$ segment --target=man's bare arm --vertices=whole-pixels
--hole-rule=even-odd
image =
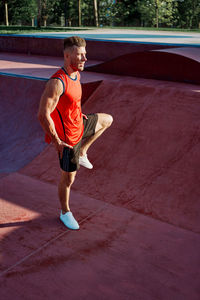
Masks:
[[[57,151],[62,155],[63,148],[65,147],[74,148],[60,140],[56,131],[54,123],[51,117],[51,114],[54,110],[59,100],[60,96],[63,92],[63,86],[59,79],[52,79],[47,82],[47,83],[46,87],[41,97],[38,114],[38,118],[44,130],[51,138],[55,146]]]

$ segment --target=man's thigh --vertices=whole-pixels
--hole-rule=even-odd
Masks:
[[[88,114],[87,117],[88,119],[83,118],[84,127],[84,131],[82,139],[89,137],[95,134],[96,130],[96,126],[98,121],[98,114]]]

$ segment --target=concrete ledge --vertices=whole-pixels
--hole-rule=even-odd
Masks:
[[[1,35],[0,38],[0,51],[5,52],[21,53],[41,55],[56,56],[63,56],[63,38],[45,38],[22,36],[6,36]],[[92,40],[86,39],[87,43],[87,53],[88,59],[93,60],[100,60],[105,61],[125,54],[149,50],[153,50],[171,48],[177,47],[177,46],[154,43],[127,42],[103,41]]]

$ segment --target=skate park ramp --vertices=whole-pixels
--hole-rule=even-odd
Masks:
[[[45,79],[42,80],[25,77],[17,76],[0,75],[0,91],[1,97],[6,100],[2,103],[0,124],[1,132],[1,172],[6,173],[13,172],[18,170],[27,164],[37,156],[46,146],[44,139],[44,134],[37,119],[38,104],[46,83]],[[82,104],[98,85],[100,81],[89,83],[83,84],[83,93]]]
[[[128,300],[181,299],[195,300],[199,299],[200,267],[199,259],[200,247],[200,215],[200,170],[200,86],[196,84],[148,79],[91,72],[87,71],[81,77],[85,79],[83,109],[83,113],[102,112],[110,113],[114,120],[112,125],[95,143],[89,150],[88,156],[94,166],[93,170],[80,168],[71,192],[70,205],[74,215],[80,224],[80,231],[68,231],[59,220],[60,206],[58,200],[57,189],[60,173],[56,152],[52,145],[45,145],[43,132],[37,120],[37,111],[40,97],[46,81],[25,76],[1,75],[0,86],[1,108],[1,162],[2,172],[0,180],[0,225],[1,253],[0,278],[1,298],[7,300],[16,299],[51,300],[68,298],[74,300],[85,299],[110,300]],[[89,83],[86,78],[99,78],[96,82]],[[42,75],[38,69],[38,78]]]
[[[23,86],[33,87],[28,78],[23,85],[13,77],[6,77],[4,83],[5,90],[8,85],[12,91],[17,84],[11,100],[6,93],[8,103],[12,100],[10,107],[6,104],[12,118],[18,117],[19,126],[15,127],[13,140],[9,139],[8,155],[14,147],[17,154],[25,148],[26,162],[20,157],[12,161],[17,173],[10,170],[9,174],[4,174],[0,181],[1,199],[1,241],[2,246],[1,277],[2,295],[3,299],[21,299],[28,296],[32,299],[55,299],[55,294],[62,300],[68,291],[73,299],[136,299],[162,299],[198,299],[199,283],[199,213],[200,209],[199,170],[200,153],[199,149],[200,135],[199,86],[124,77],[120,79],[101,81],[83,106],[84,114],[95,111],[113,114],[114,123],[89,151],[89,157],[95,166],[93,170],[80,169],[71,194],[71,206],[82,229],[75,233],[65,229],[58,220],[59,208],[56,185],[59,179],[59,169],[55,149],[51,146],[44,147],[41,130],[36,119],[36,107],[44,82],[36,81],[34,95],[38,97],[33,102],[32,108],[27,100],[29,93]],[[30,157],[28,143],[32,145],[34,154]],[[27,123],[20,127],[25,114]],[[20,105],[23,115],[16,114]],[[33,136],[33,143],[27,138],[27,134]],[[18,87],[22,93],[19,98],[17,92]],[[16,145],[15,137],[19,141]],[[9,128],[9,133],[14,132]]]
[[[114,123],[102,139],[98,140],[90,151],[91,158],[96,168],[90,173],[83,169],[77,177],[73,188],[78,191],[90,197],[103,199],[106,203],[110,203],[152,216],[156,218],[196,232],[200,232],[199,221],[199,165],[200,153],[199,144],[200,112],[198,108],[200,91],[198,86],[171,85],[164,83],[140,81],[126,78],[121,80],[103,81],[82,108],[85,113],[106,111],[114,117]],[[30,175],[48,182],[57,184],[59,179],[55,176],[56,160],[51,172],[49,168],[49,161],[53,161],[53,152],[48,149],[20,172],[26,175]],[[91,176],[91,180],[85,184],[86,176]],[[42,171],[38,166],[44,161]]]
[[[126,54],[102,63],[98,65],[87,67],[86,70],[94,72],[100,72],[105,73],[139,77],[146,78],[159,79],[170,81],[176,81],[189,83],[200,84],[200,48],[184,47],[179,47],[181,48],[163,49],[147,51],[142,51]]]
[[[43,150],[45,146],[43,133],[37,119],[38,103],[43,89],[45,85],[45,81],[22,78],[18,77],[4,76],[0,75],[0,90],[2,102],[0,125],[1,129],[1,171],[6,173],[16,171],[28,163]]]

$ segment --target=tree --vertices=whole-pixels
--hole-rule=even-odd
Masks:
[[[95,17],[94,0],[85,0],[83,1],[82,2],[81,8],[82,14],[82,25],[85,26],[98,26],[99,20],[99,15],[98,10],[100,1],[97,2],[96,15]]]
[[[133,26],[164,27],[197,28],[200,26],[200,0],[113,0],[60,0],[2,0],[0,3],[0,24],[8,24],[8,17],[6,22],[5,5],[6,2],[8,6],[9,24],[14,25],[20,24],[25,25],[30,25],[32,20],[37,17],[38,28],[42,25],[51,24],[55,26],[59,25],[72,26],[100,26],[110,25],[115,26]]]
[[[155,14],[156,10],[154,4],[154,0],[146,0],[148,1],[142,0],[138,0],[137,3],[137,11],[138,11],[140,15],[141,25],[144,26],[150,26],[155,25],[153,21],[154,17],[155,19]]]
[[[64,20],[64,25],[67,26],[78,26],[78,3],[77,1],[69,0],[56,0],[52,6],[51,13],[49,16],[49,22],[54,25],[55,24],[57,25],[61,23],[61,18],[65,19]]]
[[[78,0],[78,10],[79,22],[79,26],[80,28],[82,24],[81,19],[81,0]]]
[[[43,24],[46,28],[47,22],[47,20],[52,13],[53,12],[53,8],[54,4],[58,1],[54,0],[42,0],[41,13],[41,14],[43,21],[44,24]]]
[[[166,26],[170,27],[177,23],[177,8],[178,6],[177,1],[171,0],[161,1],[163,0],[138,0],[137,3],[137,8],[140,13],[143,26],[154,26],[159,27],[160,25],[162,26]]]
[[[178,26],[182,28],[200,28],[200,2],[197,0],[177,0],[178,6],[177,11],[178,9]]]
[[[119,26],[117,25],[124,26],[128,26],[133,24],[135,16],[134,17],[135,10],[135,6],[136,0],[105,0],[99,2],[99,20],[101,25],[106,25]]]
[[[37,0],[37,27],[40,28],[41,26],[41,11],[42,9],[41,0]]]
[[[98,27],[99,26],[98,15],[98,11],[97,0],[94,0],[94,14],[95,26]]]
[[[58,1],[60,0],[37,0],[38,12],[38,18],[37,16],[38,22],[38,27],[40,27],[42,22],[41,22],[43,19],[43,25],[46,26],[47,26],[47,20],[49,24],[50,23],[55,22],[60,25],[61,21],[61,18],[65,19],[64,18],[66,15],[66,11],[68,7],[68,5],[67,7],[68,2],[73,2],[70,0],[71,1],[64,0]]]
[[[6,26],[9,26],[8,15],[8,5],[6,0],[4,6],[5,4],[5,20]]]
[[[159,25],[159,7],[160,3],[159,0],[155,0],[155,4],[156,18],[156,26],[158,29]]]
[[[8,5],[8,12],[10,21],[9,23],[13,25],[21,24],[24,25],[31,25],[31,21],[32,17],[37,15],[37,9],[36,0],[7,0],[9,1],[5,1]]]

